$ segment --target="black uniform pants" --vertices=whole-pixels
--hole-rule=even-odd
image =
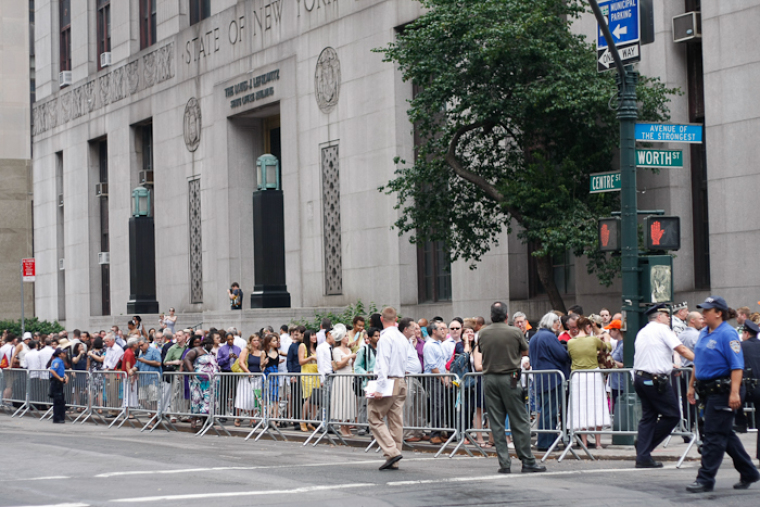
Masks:
[[[731,410],[728,403],[729,397],[728,393],[708,395],[705,401],[704,422],[704,429],[702,435],[702,449],[701,466],[698,473],[697,481],[711,487],[715,485],[715,477],[724,457],[724,453],[728,453],[732,459],[736,470],[740,473],[740,478],[745,481],[755,481],[760,476],[751,459],[745,450],[739,438],[733,430],[735,411]]]
[[[756,426],[760,425],[760,386],[751,391],[747,391],[744,402],[749,403],[753,403],[755,409],[754,418]],[[737,411],[735,421],[736,425],[746,427],[748,424],[748,418],[746,413],[741,409]],[[756,458],[760,460],[760,432],[758,434],[756,454]]]
[[[50,389],[53,401],[53,422],[65,422],[65,417],[66,407],[64,391],[64,383],[56,379],[51,376],[50,381]]]
[[[634,388],[641,401],[642,407],[642,417],[638,424],[637,451],[637,461],[644,462],[651,460],[651,452],[668,437],[681,418],[679,407],[673,389],[667,388],[661,394],[655,381],[636,375],[634,381]]]

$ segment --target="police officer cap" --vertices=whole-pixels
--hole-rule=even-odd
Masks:
[[[655,305],[648,308],[645,313],[646,316],[649,316],[656,312],[661,311],[669,313],[667,305],[663,303],[662,303]]]
[[[702,303],[696,306],[700,309],[707,309],[718,308],[716,309],[727,311],[729,308],[724,298],[717,296],[710,296]]]
[[[760,326],[759,326],[754,322],[748,319],[744,321],[744,330],[750,333],[751,334],[756,335],[760,333]]]

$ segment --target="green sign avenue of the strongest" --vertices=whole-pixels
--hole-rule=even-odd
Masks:
[[[636,163],[637,167],[675,168],[683,168],[683,158],[681,150],[660,150],[636,149]]]

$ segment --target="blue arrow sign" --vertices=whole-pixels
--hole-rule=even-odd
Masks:
[[[639,5],[639,0],[609,0],[598,4],[607,21],[611,33],[617,46],[624,44],[637,42],[640,40]],[[608,48],[608,43],[603,35],[600,27],[598,25],[597,49]]]
[[[636,141],[655,142],[694,143],[698,144],[703,142],[703,129],[701,125],[681,125],[667,124],[645,123],[637,123],[635,126],[635,137]]]

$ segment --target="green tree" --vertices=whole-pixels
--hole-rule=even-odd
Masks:
[[[422,139],[413,164],[397,159],[396,177],[379,190],[397,195],[397,209],[404,210],[395,224],[401,234],[410,232],[411,242],[444,240],[452,262],[462,257],[473,265],[497,241],[499,233],[517,223],[519,239],[532,245],[539,277],[554,308],[564,310],[564,302],[553,280],[552,257],[568,251],[588,257],[587,269],[608,286],[619,271],[619,260],[597,253],[596,218],[608,214],[620,202],[616,193],[592,194],[588,193],[590,173],[609,171],[618,141],[618,125],[613,108],[617,103],[617,90],[613,73],[597,74],[594,47],[570,27],[585,10],[581,0],[419,0],[427,12],[404,29],[393,44],[374,50],[384,53],[384,61],[397,64],[405,81],[412,81],[418,90],[407,113]],[[668,118],[668,95],[676,92],[654,79],[643,77],[639,80],[640,119],[662,122]]]

